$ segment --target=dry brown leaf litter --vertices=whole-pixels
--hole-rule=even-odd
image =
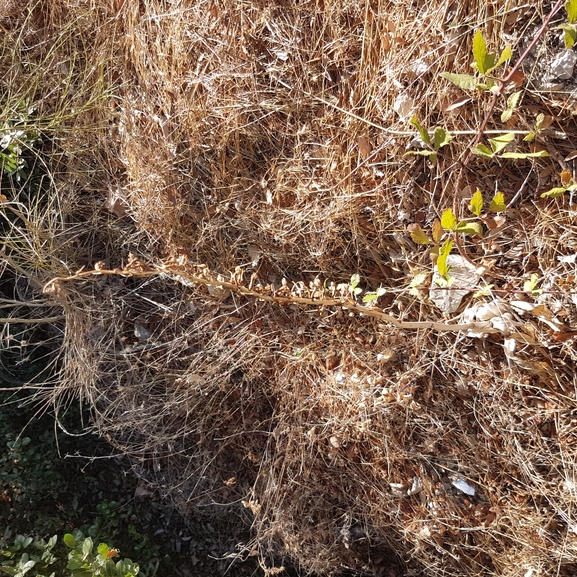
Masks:
[[[269,570],[286,562],[320,574],[431,575],[573,575],[576,571],[575,404],[575,208],[567,200],[541,201],[536,193],[554,185],[560,168],[555,158],[515,163],[474,161],[462,182],[489,195],[498,187],[514,205],[481,241],[464,243],[469,258],[486,268],[483,280],[496,286],[497,315],[465,299],[468,322],[491,324],[492,334],[432,330],[455,323],[430,304],[425,291],[413,298],[406,290],[415,274],[433,269],[426,250],[413,244],[406,226],[417,221],[426,229],[456,195],[464,214],[470,191],[453,191],[465,134],[435,166],[403,156],[411,141],[408,119],[415,112],[426,125],[467,132],[480,124],[488,98],[481,93],[456,108],[463,93],[438,77],[441,70],[468,72],[471,36],[478,26],[494,48],[511,42],[516,55],[548,7],[518,8],[508,3],[305,2],[49,1],[1,14],[6,42],[19,42],[21,63],[2,57],[3,89],[25,94],[28,62],[41,63],[47,78],[28,95],[40,103],[39,114],[56,114],[64,101],[74,113],[46,144],[56,196],[37,215],[36,264],[20,263],[16,249],[6,256],[47,287],[65,315],[61,382],[54,397],[79,393],[94,406],[96,423],[111,440],[139,460],[141,470],[192,515],[196,507],[252,526],[254,538],[240,554],[256,554]],[[517,119],[522,130],[541,110],[554,118],[554,129],[572,135],[575,127],[569,104],[552,97],[528,93]],[[357,272],[364,288],[387,288],[376,309],[363,309],[348,296],[331,294],[330,282],[346,282]],[[534,272],[543,278],[544,294],[536,300],[521,292],[523,281]],[[564,158],[573,150],[569,139],[546,142]],[[519,311],[510,301],[543,307]]]

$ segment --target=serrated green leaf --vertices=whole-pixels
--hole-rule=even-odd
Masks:
[[[100,543],[98,546],[97,551],[99,555],[103,558],[106,558],[107,553],[110,551],[110,547],[105,543]]]
[[[509,96],[507,100],[507,104],[508,108],[514,109],[518,106],[522,93],[522,91],[517,91]]]
[[[507,208],[505,203],[504,194],[501,192],[497,192],[494,196],[490,204],[489,209],[494,212],[504,212]]]
[[[412,240],[416,243],[422,245],[426,245],[430,244],[430,240],[419,224],[411,225],[410,233]]]
[[[513,112],[513,110],[512,108],[508,108],[502,112],[501,117],[501,121],[504,123],[508,122],[512,116]]]
[[[511,46],[506,46],[502,52],[498,60],[491,69],[491,70],[498,67],[499,66],[511,58],[512,54],[512,51]]]
[[[463,234],[482,235],[483,231],[481,224],[477,223],[459,222],[456,227],[455,231]]]
[[[480,30],[476,31],[473,41],[473,54],[477,68],[481,74],[485,74],[487,69],[486,68],[486,61],[487,53],[486,44],[482,34]]]
[[[384,287],[379,287],[375,292],[369,293],[368,293],[363,297],[362,302],[366,302],[365,303],[374,301],[379,297],[385,294],[386,294],[386,289],[382,288]]]
[[[570,49],[574,46],[577,41],[577,27],[574,25],[566,25],[562,27],[564,31],[564,41],[566,49]]]
[[[447,259],[452,249],[453,244],[451,240],[447,239],[443,244],[439,251],[439,255],[437,261],[437,269],[440,275],[444,277],[449,273],[450,268],[447,264]]]
[[[481,192],[478,188],[472,197],[468,208],[475,216],[480,216],[484,205],[483,201],[483,197]]]
[[[434,132],[434,136],[433,147],[437,150],[447,145],[451,142],[452,138],[451,134],[443,127],[436,127]]]
[[[478,144],[477,146],[472,149],[473,154],[480,156],[484,158],[492,158],[493,154],[492,152],[486,145],[482,144]]]
[[[531,142],[535,139],[536,135],[534,132],[531,132],[523,138],[523,141],[526,142]]]
[[[490,144],[494,154],[498,154],[500,152],[508,145],[515,140],[515,133],[507,133],[502,135],[496,136],[495,138],[489,139]]]
[[[567,12],[567,16],[569,23],[573,23],[577,22],[577,0],[568,0],[565,5],[565,8]]]
[[[477,79],[475,76],[464,74],[458,74],[446,72],[442,72],[441,76],[455,85],[462,89],[466,90],[470,90],[475,88],[477,84]]]
[[[566,188],[554,188],[542,194],[541,193],[541,198],[557,198],[563,195],[567,190]]]
[[[410,288],[414,288],[420,286],[427,279],[428,275],[428,273],[419,273],[414,276],[414,277],[409,286]]]
[[[544,122],[545,116],[543,113],[540,113],[536,118],[535,127],[535,131],[537,132],[541,130],[543,122]]]
[[[522,159],[538,157],[548,157],[549,155],[547,151],[543,150],[536,152],[528,153],[506,152],[501,155],[500,158],[518,159]]]
[[[536,288],[539,282],[539,278],[537,274],[533,272],[530,279],[524,282],[523,288],[524,292],[529,292],[533,294],[539,294],[543,291]]]
[[[423,142],[428,145],[431,145],[431,140],[430,136],[428,132],[419,122],[415,116],[413,116],[410,121],[410,122],[418,131]]]
[[[449,209],[444,210],[442,214],[441,221],[441,225],[443,229],[448,230],[454,230],[457,225],[457,221],[455,216],[451,208],[447,208]]]

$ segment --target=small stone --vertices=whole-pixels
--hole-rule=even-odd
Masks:
[[[557,55],[551,64],[550,78],[553,79],[566,80],[572,78],[575,65],[577,62],[577,53],[572,50],[564,50]]]

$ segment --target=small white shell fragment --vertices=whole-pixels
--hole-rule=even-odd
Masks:
[[[476,492],[475,488],[473,487],[463,479],[459,478],[452,481],[451,484],[460,491],[470,496],[474,496]]]

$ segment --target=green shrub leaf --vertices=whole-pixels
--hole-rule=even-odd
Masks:
[[[492,152],[486,145],[482,144],[479,144],[471,150],[476,155],[480,156],[484,158],[492,158],[493,154]]]
[[[560,188],[554,188],[546,192],[541,194],[541,198],[557,198],[563,195],[567,190],[566,188],[562,188],[558,187]]]
[[[482,225],[478,223],[459,222],[455,228],[456,232],[463,233],[463,234],[482,235],[483,233]]]
[[[447,259],[452,249],[453,244],[451,240],[447,239],[442,246],[439,252],[439,256],[437,262],[437,269],[440,275],[444,277],[449,273],[450,268],[447,264]]]
[[[478,188],[472,197],[469,205],[469,209],[475,216],[480,216],[484,205],[481,191]]]
[[[515,140],[515,133],[507,133],[502,135],[496,136],[495,138],[489,139],[490,144],[494,154],[501,152],[508,144]]]
[[[549,155],[547,151],[543,150],[536,152],[528,153],[510,152],[506,152],[499,157],[503,158],[516,159],[522,159],[540,157],[548,157]]]
[[[68,533],[64,535],[63,540],[66,546],[72,549],[76,547],[77,545],[76,541],[72,534]]]
[[[455,230],[457,225],[457,221],[452,209],[449,208],[442,212],[441,223],[443,229],[448,230]]]
[[[486,44],[482,34],[480,30],[476,31],[473,41],[473,54],[477,68],[481,74],[485,74],[487,71],[487,53]]]
[[[497,192],[494,196],[490,204],[490,210],[494,212],[502,212],[507,209],[504,198],[504,194],[501,192]]]
[[[565,8],[567,12],[567,16],[569,23],[573,23],[577,22],[577,0],[568,0],[565,5]]]
[[[410,123],[417,129],[423,142],[428,145],[431,145],[431,140],[430,136],[428,132],[419,122],[415,116],[414,115],[411,119]]]
[[[434,133],[434,140],[433,145],[436,150],[438,150],[443,147],[450,143],[452,139],[452,137],[448,131],[442,127],[436,127]]]
[[[477,79],[475,76],[464,74],[458,74],[446,72],[442,72],[441,76],[452,83],[460,88],[465,90],[469,90],[474,89],[477,85]]]

